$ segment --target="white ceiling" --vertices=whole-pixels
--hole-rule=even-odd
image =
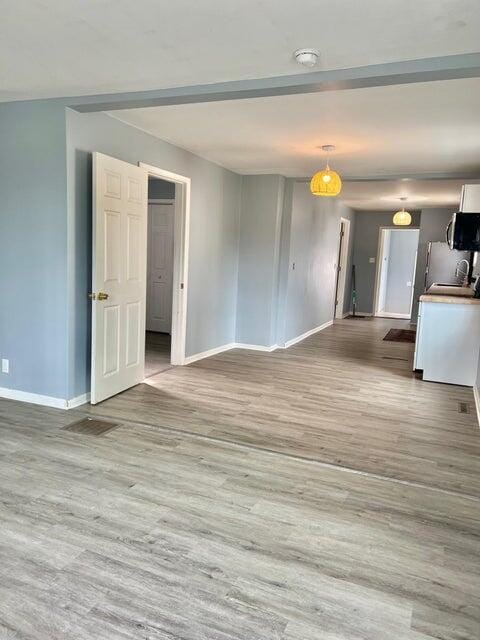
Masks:
[[[480,176],[480,79],[468,79],[301,95],[120,111],[111,115],[242,174],[277,173],[292,177],[307,177],[324,165],[325,158],[320,146],[326,144],[337,145],[329,163],[343,175],[351,178],[394,177],[435,174],[460,176],[475,173]],[[438,182],[414,181],[407,186],[424,207],[458,203],[459,186],[462,182],[446,183],[441,188]],[[354,206],[382,208],[377,201],[379,195],[387,197],[385,182],[377,190],[368,182],[358,186],[358,193],[349,193]],[[368,189],[372,196],[365,200]]]
[[[408,210],[416,210],[435,207],[458,207],[460,198],[461,188],[466,180],[395,180],[397,181],[345,182],[342,189],[341,198],[344,203],[357,210],[378,211],[396,211],[404,206]],[[408,199],[404,202],[400,201],[401,196]],[[468,179],[469,183],[479,181]]]
[[[305,71],[292,61],[292,52],[299,47],[316,47],[322,52],[320,69],[331,69],[478,51],[479,45],[480,21],[480,2],[476,0],[318,0],[204,0],[196,3],[192,0],[3,0],[0,4],[0,101],[152,89],[295,73]]]

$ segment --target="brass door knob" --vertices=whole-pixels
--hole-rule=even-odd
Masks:
[[[109,297],[108,293],[100,292],[97,295],[97,300],[102,301],[107,300]]]

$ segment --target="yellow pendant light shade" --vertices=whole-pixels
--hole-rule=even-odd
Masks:
[[[310,187],[312,194],[319,196],[336,196],[340,193],[342,186],[342,182],[340,176],[336,172],[331,170],[327,164],[326,169],[315,173],[311,180]]]
[[[330,169],[328,162],[328,154],[336,148],[332,145],[324,145],[321,149],[327,153],[327,164],[325,169],[314,174],[310,183],[310,189],[312,194],[318,196],[336,196],[340,193],[342,186],[342,182],[338,173]]]
[[[393,217],[393,224],[397,226],[409,226],[411,223],[411,217],[410,213],[403,210],[396,212]]]
[[[402,210],[396,212],[393,217],[393,224],[397,226],[409,226],[412,220],[411,216],[409,212],[405,211],[404,207],[402,207]],[[405,201],[407,198],[400,198],[401,201]]]

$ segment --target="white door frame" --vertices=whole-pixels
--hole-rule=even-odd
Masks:
[[[419,226],[399,226],[391,225],[389,226],[381,226],[379,229],[379,236],[376,263],[376,270],[374,296],[373,316],[382,317],[398,318],[407,319],[411,318],[411,314],[413,303],[413,298],[414,278],[412,281],[412,296],[411,301],[410,314],[401,314],[380,312],[378,309],[379,299],[379,293],[381,277],[382,261],[384,249],[384,245],[385,231],[390,230],[402,231],[419,230]],[[414,274],[413,278],[415,277],[416,261],[415,259]]]
[[[139,166],[145,169],[148,175],[176,183],[175,201],[174,244],[173,273],[172,328],[171,339],[171,365],[185,365],[187,308],[188,274],[189,237],[191,179],[186,177],[139,161]]]
[[[345,291],[347,280],[348,254],[350,241],[350,220],[342,217],[340,219],[339,230],[340,232],[342,223],[344,224],[344,234],[341,246],[341,253],[337,251],[337,255],[340,253],[339,262],[337,266],[337,270],[339,269],[337,277],[335,297],[338,302],[335,306],[335,318],[342,318],[349,314],[343,313],[345,295]],[[339,239],[339,246],[340,244],[340,237]]]

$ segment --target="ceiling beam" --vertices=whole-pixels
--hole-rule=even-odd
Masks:
[[[69,107],[80,112],[91,112],[106,111],[233,100],[367,88],[445,80],[480,77],[480,53],[464,54],[372,65],[353,68],[321,71],[248,80],[242,80],[202,85],[178,87],[148,91],[78,97],[69,99]]]
[[[450,172],[417,173],[387,174],[382,174],[365,176],[361,175],[357,176],[341,175],[342,183],[349,182],[396,182],[413,183],[425,181],[440,181],[444,182],[449,180],[454,181],[471,181],[475,183],[480,181],[480,171],[473,171],[463,172],[454,171]],[[311,177],[303,176],[298,178],[293,179],[300,182],[310,182]],[[259,175],[257,174],[246,174],[249,175]]]

